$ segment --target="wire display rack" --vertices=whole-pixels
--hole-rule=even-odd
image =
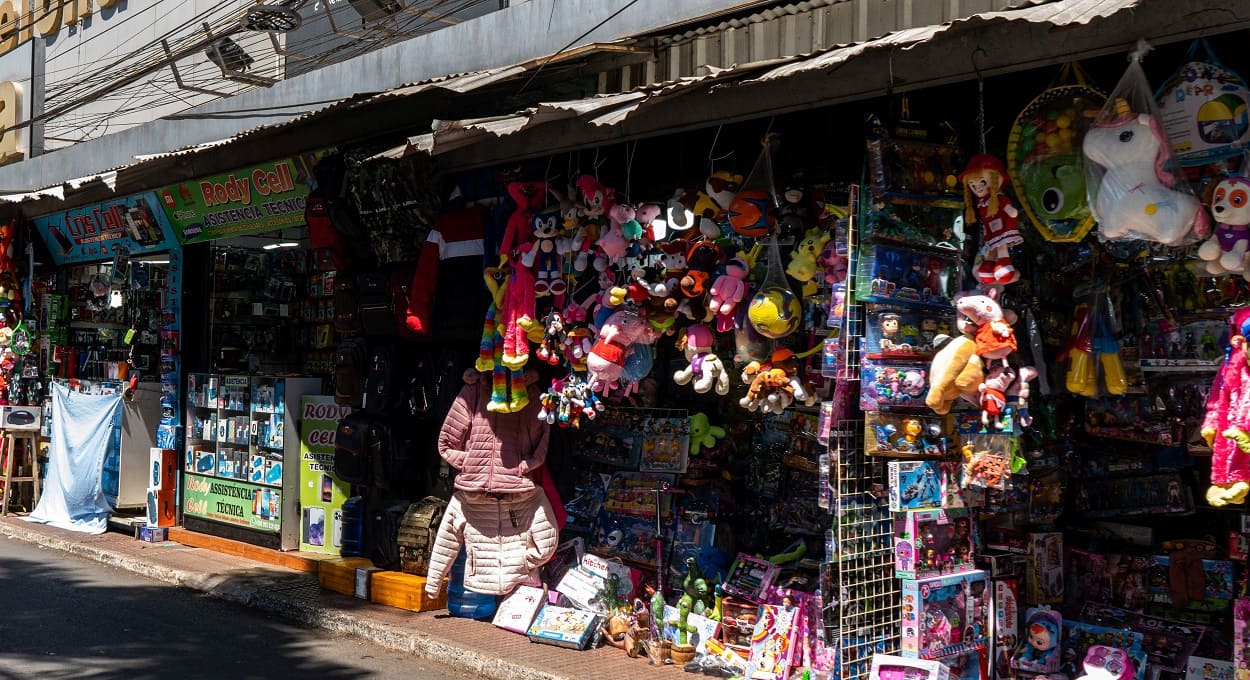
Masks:
[[[894,573],[893,524],[887,501],[887,472],[885,462],[865,455],[863,417],[839,420],[831,433],[826,464],[828,508],[833,518],[827,536],[826,562],[823,573],[825,638],[833,649],[834,677],[844,680],[868,680],[873,654],[896,652],[899,643],[898,620],[900,589]],[[840,336],[843,340],[839,380],[858,385],[860,373],[860,340],[863,336],[864,307],[853,300],[856,250],[858,246],[858,191],[852,191],[848,229],[850,265]],[[856,398],[858,390],[849,390],[850,399]]]

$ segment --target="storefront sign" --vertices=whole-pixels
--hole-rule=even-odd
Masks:
[[[177,244],[164,214],[158,207],[156,193],[147,192],[95,205],[35,218],[35,228],[44,240],[55,264],[95,261],[111,258],[119,248],[124,248],[133,256],[168,250]]]
[[[335,439],[338,421],[352,412],[351,407],[337,404],[333,396],[305,396],[301,398],[300,497],[302,511],[300,549],[304,551],[339,555],[341,546],[342,506],[348,496],[348,485],[335,476],[334,465]]]
[[[255,486],[235,481],[201,476],[188,473],[185,477],[183,493],[185,498],[184,509],[185,514],[233,525],[269,532],[279,532],[281,525],[280,513],[282,505],[281,490]]]
[[[305,225],[304,212],[306,197],[315,185],[310,169],[312,165],[302,157],[278,161],[167,187],[161,191],[162,204],[178,238],[184,243],[207,241],[225,237],[260,233]]]

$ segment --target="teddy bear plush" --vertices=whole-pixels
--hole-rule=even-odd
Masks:
[[[967,317],[959,316],[956,321],[961,334],[951,337],[939,334],[935,336],[933,345],[938,350],[932,361],[929,376],[929,390],[925,398],[926,405],[938,414],[949,413],[955,401],[961,397],[973,404],[978,404],[980,400],[979,385],[985,381],[981,360],[976,351],[976,343],[973,337],[975,326]]]

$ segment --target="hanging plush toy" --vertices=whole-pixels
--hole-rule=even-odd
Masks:
[[[590,258],[608,224],[607,213],[612,204],[613,194],[612,190],[604,186],[592,175],[581,175],[576,182],[576,186],[581,196],[581,202],[577,210],[579,222],[578,230],[572,242],[576,253],[574,267],[577,272],[586,271],[591,262]]]
[[[532,214],[532,241],[520,247],[522,265],[530,269],[536,277],[535,292],[536,297],[554,296],[558,298],[564,295],[567,287],[562,277],[563,264],[560,240],[561,228],[561,216],[555,208],[538,212]]]
[[[750,273],[748,264],[742,257],[736,257],[729,260],[725,267],[725,272],[715,280],[710,290],[709,309],[716,315],[717,331],[723,333],[732,330],[734,326],[737,305],[744,299],[747,289],[746,280]]]
[[[663,279],[653,290],[653,294],[660,297],[678,296],[680,289],[680,284],[687,271],[687,254],[690,246],[689,242],[683,239],[676,239],[659,244],[661,252],[659,261],[663,269]]]
[[[609,213],[609,222],[607,230],[602,233],[596,245],[597,253],[594,265],[597,271],[606,271],[627,255],[629,243],[625,236],[622,228],[625,223],[633,220],[633,210],[624,205],[613,205]]]
[[[818,261],[824,249],[831,239],[831,235],[825,230],[818,227],[807,231],[803,239],[796,246],[791,255],[791,259],[786,271],[789,276],[803,284],[802,292],[805,297],[815,294],[817,286],[814,280],[819,267]]]
[[[1250,357],[1247,353],[1247,339],[1250,335],[1250,308],[1241,308],[1233,315],[1230,333],[1230,353],[1215,380],[1206,405],[1206,414],[1200,432],[1213,451],[1211,466],[1211,484],[1206,495],[1208,503],[1215,507],[1243,503],[1250,489]]]
[[[693,384],[693,389],[699,393],[707,393],[714,388],[717,394],[724,395],[728,393],[730,385],[729,376],[721,359],[714,352],[714,338],[707,326],[695,325],[681,331],[677,343],[677,350],[683,351],[688,362],[688,366],[677,371],[673,376],[674,382],[679,385]]]
[[[712,174],[706,181],[703,190],[699,192],[692,208],[692,212],[699,220],[698,227],[703,236],[713,239],[721,236],[719,223],[726,219],[727,212],[743,181],[743,177],[728,171],[719,171]]]
[[[508,194],[516,204],[516,209],[509,217],[499,251],[504,257],[513,257],[527,244],[533,241],[534,233],[533,214],[542,208],[546,200],[547,186],[545,182],[512,182],[507,185]]]
[[[741,381],[749,386],[747,394],[739,402],[742,407],[750,411],[780,414],[795,401],[809,406],[815,403],[815,395],[798,379],[798,360],[794,353],[786,348],[774,351],[768,362],[762,363],[753,361],[746,366],[741,375]]]
[[[598,338],[587,360],[587,368],[591,376],[592,387],[599,392],[606,393],[616,386],[623,372],[628,353],[632,345],[647,338],[649,326],[643,318],[633,310],[623,309],[613,313],[600,328]]]
[[[1144,239],[1172,246],[1182,245],[1193,231],[1203,238],[1209,227],[1208,219],[1198,200],[1189,193],[1173,189],[1178,180],[1167,169],[1167,140],[1156,118],[1150,114],[1135,114],[1123,99],[1116,102],[1115,119],[1095,123],[1083,140],[1083,151],[1086,159],[1103,171],[1091,204],[1103,239]]]
[[[703,413],[694,413],[689,418],[690,443],[689,448],[689,454],[693,456],[698,454],[701,450],[710,449],[716,446],[718,442],[726,436],[726,432],[723,427],[711,425],[707,415]]]
[[[1215,218],[1216,225],[1212,237],[1200,246],[1197,254],[1204,262],[1207,273],[1216,276],[1226,273],[1245,273],[1246,267],[1245,258],[1250,241],[1250,179],[1238,176],[1226,178],[1217,184],[1212,195],[1211,210]]]
[[[523,371],[506,366],[503,359],[505,343],[502,328],[499,321],[509,285],[506,273],[497,268],[488,268],[483,274],[492,299],[485,316],[478,358],[475,364],[476,371],[492,374],[492,387],[491,400],[487,407],[489,412],[514,413],[523,410],[529,402]]]
[[[1018,211],[1003,192],[1009,181],[1001,160],[986,154],[978,154],[971,159],[960,177],[964,190],[966,208],[965,221],[967,225],[980,224],[982,233],[981,262],[974,273],[982,284],[1009,284],[1018,280],[1019,275],[1011,260],[1009,248],[1023,243],[1018,226]]]
[[[567,332],[563,315],[555,309],[541,319],[544,329],[543,338],[537,351],[538,358],[553,366],[560,363],[563,350],[567,342]]]

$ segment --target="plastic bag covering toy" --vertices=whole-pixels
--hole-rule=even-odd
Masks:
[[[1230,353],[1215,380],[1206,404],[1206,412],[1200,433],[1213,450],[1211,466],[1211,485],[1205,495],[1209,504],[1216,507],[1243,503],[1250,489],[1250,357],[1247,353],[1247,339],[1250,335],[1250,308],[1241,308],[1233,315],[1230,333]]]
[[[1243,78],[1223,65],[1213,52],[1205,39],[1192,41],[1183,65],[1161,86],[1155,99],[1174,155],[1182,166],[1200,166],[1241,154],[1250,142],[1250,110],[1246,107],[1250,99],[1250,89]]]
[[[1090,304],[1080,304],[1075,308],[1070,339],[1068,347],[1059,354],[1058,361],[1070,361],[1064,384],[1070,392],[1087,397],[1097,396],[1098,391],[1097,375],[1101,367],[1106,393],[1113,395],[1123,395],[1127,390],[1127,382],[1119,352],[1119,344],[1113,333],[1110,316],[1110,303],[1103,293]]]
[[[747,290],[746,280],[750,272],[746,261],[739,256],[729,260],[725,267],[725,272],[717,278],[710,289],[709,310],[715,314],[718,332],[727,332],[733,329],[735,321],[735,312],[738,305],[743,299]]]
[[[1243,177],[1230,177],[1218,182],[1212,195],[1211,210],[1216,222],[1213,235],[1198,248],[1198,255],[1204,262],[1207,273],[1216,276],[1227,273],[1246,273],[1246,255],[1250,242],[1250,179]]]
[[[715,447],[718,441],[726,437],[726,432],[723,427],[711,425],[707,415],[703,413],[696,413],[689,416],[690,426],[690,440],[689,451],[690,455],[697,455],[701,449],[709,449]]]
[[[965,220],[967,224],[980,224],[982,233],[981,263],[974,274],[982,284],[1008,284],[1019,280],[1019,275],[1011,260],[1009,249],[1023,243],[1018,226],[1018,211],[1004,192],[1009,180],[1001,160],[989,155],[980,154],[971,158],[959,179],[964,189],[966,207]]]
[[[1081,242],[1096,223],[1090,212],[1085,181],[1084,158],[1080,151],[1086,132],[1105,102],[1107,95],[1090,86],[1080,66],[1072,62],[1063,66],[1056,78],[1056,83],[1036,97],[1016,118],[1008,138],[1006,157],[1008,173],[1014,185],[1020,209],[1042,237],[1051,242]]]
[[[815,404],[815,398],[811,391],[804,386],[797,376],[798,368],[798,360],[794,353],[787,349],[779,349],[774,351],[768,363],[752,362],[745,367],[741,375],[742,383],[749,385],[748,392],[739,402],[742,407],[750,411],[758,411],[766,413],[781,413],[795,401],[809,406]]]
[[[594,345],[587,360],[587,368],[591,376],[592,387],[599,392],[605,393],[616,386],[624,370],[626,359],[632,345],[647,338],[649,334],[649,327],[645,320],[633,310],[626,309],[616,311],[607,319],[600,329],[597,341]]]
[[[677,343],[677,348],[684,353],[689,364],[673,374],[673,381],[679,385],[692,384],[693,389],[699,393],[707,393],[714,388],[717,394],[724,395],[728,393],[730,385],[729,376],[721,359],[713,352],[714,338],[707,326],[695,325],[681,331]]]

